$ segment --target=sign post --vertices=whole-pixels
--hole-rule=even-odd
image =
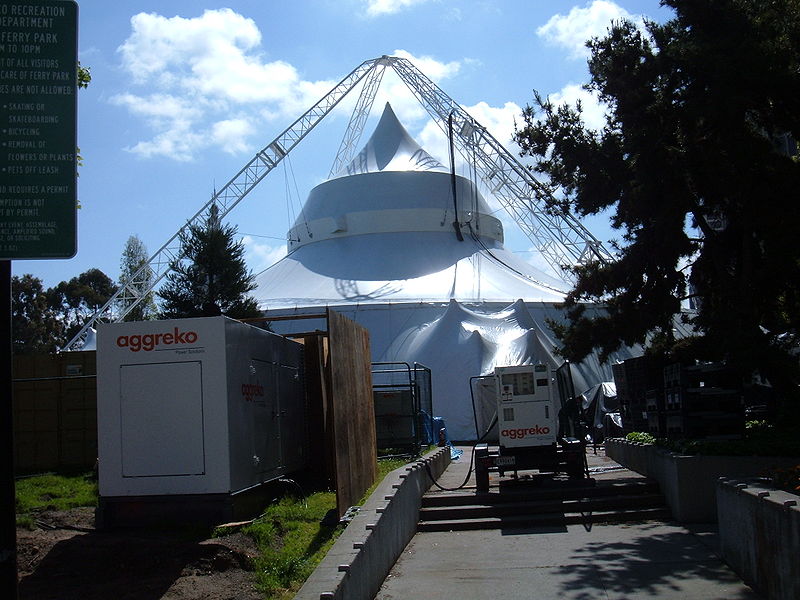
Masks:
[[[0,296],[0,453],[3,457],[3,472],[0,476],[0,589],[4,598],[17,598],[16,547],[12,384],[11,259],[71,258],[76,252],[77,166],[77,5],[75,0],[0,0]]]

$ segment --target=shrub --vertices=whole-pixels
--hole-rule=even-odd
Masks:
[[[656,438],[652,435],[648,433],[642,432],[632,432],[627,434],[625,438],[627,441],[648,444],[653,444],[656,442]]]

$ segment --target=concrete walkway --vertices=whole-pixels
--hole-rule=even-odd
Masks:
[[[499,598],[506,600],[526,599],[632,599],[647,598],[691,600],[700,599],[738,600],[762,598],[740,580],[718,556],[715,525],[683,526],[673,523],[651,521],[625,524],[452,532],[417,533],[404,551],[376,596],[377,600],[396,600],[454,598],[461,600]],[[595,456],[589,448],[589,465],[596,479],[618,479],[639,478],[638,474],[623,469],[605,457],[601,448]],[[469,469],[469,448],[464,448],[464,456],[452,463],[437,482],[444,487],[455,487],[463,482]],[[467,487],[474,486],[474,475]]]

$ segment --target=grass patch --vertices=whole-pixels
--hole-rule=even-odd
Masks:
[[[327,524],[326,515],[336,509],[335,492],[319,492],[309,496],[305,501],[292,497],[286,497],[271,506],[254,522],[241,530],[254,539],[259,549],[260,555],[254,562],[258,590],[265,594],[266,600],[287,600],[293,597],[327,553],[345,527],[337,523]],[[387,474],[410,461],[399,458],[378,460],[378,476],[376,482],[365,494],[361,501],[365,501]]]
[[[305,499],[286,497],[268,507],[260,517],[241,530],[252,537],[259,549],[260,555],[254,562],[258,589],[270,600],[282,600],[292,598],[329,550],[344,527],[337,523],[331,524],[324,520],[330,511],[336,508],[335,492],[318,492]],[[49,474],[26,477],[16,480],[16,503],[17,525],[34,528],[38,513],[47,510],[63,510],[83,506],[97,506],[98,489],[92,473],[75,475]],[[410,461],[399,458],[378,460],[378,476],[376,482],[364,495],[362,504],[387,474]]]
[[[21,478],[15,481],[16,497],[16,522],[18,526],[34,528],[37,513],[47,510],[64,510],[84,506],[92,507],[97,505],[98,489],[92,473],[75,475],[53,474],[39,475]]]
[[[378,459],[378,475],[377,482],[380,482],[388,473],[409,463],[409,461],[401,458]]]
[[[258,589],[269,599],[291,598],[326,554],[343,528],[337,524],[329,525],[322,522],[328,512],[337,506],[334,492],[318,492],[308,497],[305,501],[291,497],[286,497],[268,507],[264,514],[251,524],[243,528],[243,532],[254,539],[259,549],[260,555],[254,562]]]

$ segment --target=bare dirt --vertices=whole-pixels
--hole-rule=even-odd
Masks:
[[[20,600],[154,600],[158,599],[177,600],[201,599],[210,600],[255,600],[263,597],[255,588],[251,563],[257,552],[254,542],[245,534],[237,533],[218,538],[199,540],[176,532],[131,530],[101,531],[95,529],[93,508],[78,508],[73,510],[44,512],[37,516],[38,527],[34,530],[17,528],[18,595]]]

